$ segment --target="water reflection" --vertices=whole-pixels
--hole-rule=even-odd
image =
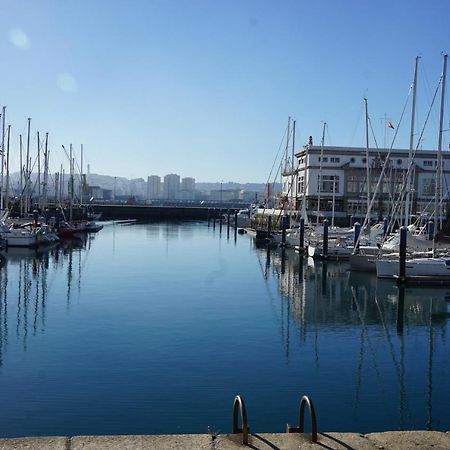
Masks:
[[[4,358],[10,338],[10,330],[13,330],[15,340],[21,343],[23,351],[27,351],[29,339],[39,333],[44,333],[46,328],[46,312],[49,290],[57,272],[65,273],[66,287],[66,304],[68,308],[71,301],[73,279],[77,278],[78,293],[81,288],[81,279],[83,270],[82,255],[88,252],[95,237],[94,235],[87,235],[77,239],[67,239],[53,245],[35,249],[23,248],[9,248],[1,252],[2,262],[0,273],[0,366],[4,365]]]
[[[212,225],[198,223],[159,223],[107,228],[83,241],[68,241],[42,252],[8,252],[0,274],[0,382],[3,407],[0,411],[3,435],[135,434],[204,432],[208,424],[225,432],[229,430],[228,403],[238,391],[243,394],[251,409],[254,430],[280,431],[298,407],[298,394],[307,393],[315,400],[322,430],[374,431],[400,428],[448,430],[449,347],[447,309],[450,290],[398,289],[392,282],[378,282],[375,277],[349,273],[346,263],[317,263],[290,250],[255,246],[252,239],[240,235],[235,242]]]
[[[298,334],[300,346],[309,346],[317,366],[328,349],[321,348],[323,333],[336,332],[336,340],[341,333],[353,334],[359,342],[355,349],[353,413],[368,406],[363,393],[368,388],[363,385],[370,383],[371,395],[380,396],[386,404],[393,401],[392,392],[398,397],[398,428],[403,429],[410,427],[416,421],[417,397],[422,398],[426,406],[426,428],[431,430],[437,424],[433,417],[433,381],[434,369],[445,373],[446,366],[433,369],[437,351],[441,362],[448,349],[446,334],[449,319],[448,304],[450,297],[450,288],[410,288],[400,287],[388,280],[378,280],[374,275],[350,272],[348,263],[338,262],[318,262],[290,250],[253,246],[258,258],[263,261],[263,277],[266,283],[272,280],[276,282],[280,297],[279,313],[286,363],[289,363],[289,350],[293,338],[292,326]],[[342,357],[343,364],[348,364],[352,356],[348,354]],[[349,353],[350,346],[341,349]],[[424,352],[418,353],[416,345]]]

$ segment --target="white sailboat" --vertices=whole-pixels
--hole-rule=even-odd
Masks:
[[[432,256],[427,258],[414,258],[406,259],[405,274],[407,279],[415,278],[432,280],[433,279],[450,282],[450,258],[436,256],[436,244],[434,239],[433,243]],[[442,137],[443,131],[446,75],[448,55],[444,55],[443,70],[441,80],[441,102],[439,131],[437,161],[437,174],[435,196],[435,208],[434,215],[436,232],[439,223],[439,219],[442,215],[440,209],[442,202]],[[398,259],[392,261],[380,259],[376,261],[377,277],[382,278],[391,278],[399,275],[399,263]]]

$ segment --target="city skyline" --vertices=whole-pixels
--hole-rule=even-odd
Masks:
[[[421,56],[418,85],[417,128],[419,135],[441,72],[441,53],[448,51],[447,20],[450,4],[443,0],[426,3],[416,0],[394,3],[383,0],[379,2],[287,1],[280,4],[269,0],[241,2],[234,0],[223,4],[197,0],[187,4],[179,0],[168,2],[136,0],[133,4],[100,0],[88,3],[78,2],[3,0],[2,15],[6,27],[0,37],[0,51],[8,64],[0,73],[0,105],[6,105],[6,123],[12,125],[11,148],[11,168],[19,168],[18,135],[26,136],[26,120],[31,117],[31,148],[34,159],[37,145],[35,131],[49,132],[51,154],[50,171],[57,172],[62,163],[68,166],[62,147],[72,143],[77,156],[82,143],[93,172],[113,174],[130,179],[147,177],[147,173],[190,173],[193,177],[207,181],[226,180],[267,182],[275,158],[283,149],[283,137],[289,116],[296,120],[296,150],[312,136],[315,144],[320,143],[323,121],[328,124],[325,140],[326,145],[362,146],[364,141],[363,97],[368,98],[371,127],[380,147],[389,145],[394,134],[386,125],[389,120],[400,130],[394,147],[407,149],[409,136],[408,119],[398,126],[412,79],[415,56]],[[437,113],[435,105],[421,145],[427,149],[435,149],[437,140]],[[447,149],[449,135],[446,131],[444,138]],[[371,135],[371,147],[377,145]],[[447,106],[445,123],[449,123]]]

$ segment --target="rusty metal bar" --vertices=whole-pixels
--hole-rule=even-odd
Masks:
[[[298,427],[290,427],[288,423],[287,428],[287,433],[304,433],[304,420],[305,406],[308,406],[309,411],[311,419],[311,440],[313,443],[317,443],[317,423],[314,405],[308,396],[304,395],[301,399],[300,403],[299,416],[299,423]]]
[[[239,394],[234,398],[233,411],[233,434],[242,433],[242,441],[244,445],[248,445],[249,428],[246,409],[244,401]],[[238,423],[238,409],[239,409],[242,421],[242,428],[239,428]]]

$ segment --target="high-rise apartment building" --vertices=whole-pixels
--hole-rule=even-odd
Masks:
[[[147,182],[147,200],[157,199],[161,198],[161,179],[158,175],[153,175],[148,177]]]
[[[181,180],[181,190],[183,191],[187,191],[191,192],[195,191],[195,179],[190,177],[186,177]]]
[[[169,174],[165,176],[164,175],[163,192],[163,198],[166,199],[175,199],[178,192],[179,192],[180,188],[180,176],[175,174]]]

